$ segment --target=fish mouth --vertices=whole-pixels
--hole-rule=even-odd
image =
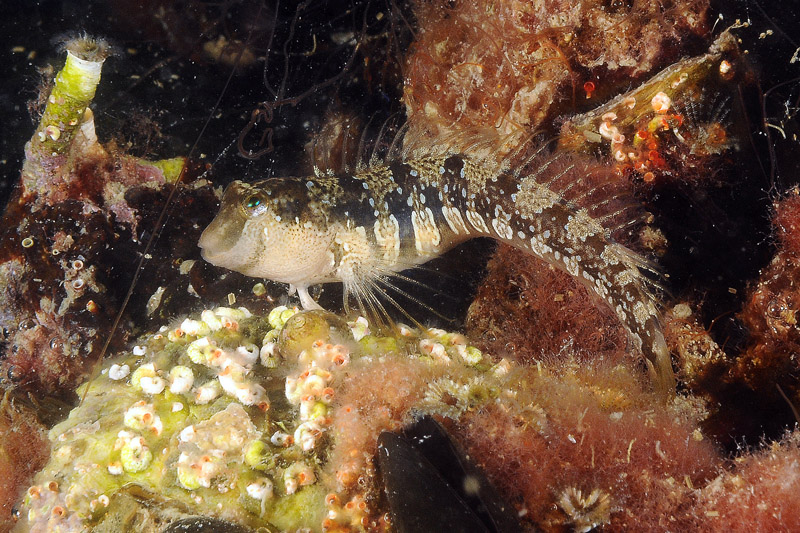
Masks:
[[[202,257],[207,261],[218,266],[227,266],[225,256],[235,248],[241,237],[245,224],[245,220],[239,214],[228,209],[223,208],[217,216],[202,233],[198,242]]]

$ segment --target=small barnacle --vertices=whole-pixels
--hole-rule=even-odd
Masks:
[[[190,343],[186,349],[186,354],[193,363],[210,366],[216,358],[217,359],[221,351],[209,338],[204,336]]]
[[[622,102],[623,106],[624,106],[629,109],[634,109],[636,105],[636,99],[634,96],[630,95],[624,98]]]
[[[165,380],[157,375],[154,363],[148,363],[137,368],[133,373],[131,377],[131,384],[140,389],[147,394],[160,394],[166,386]]]
[[[201,314],[201,318],[202,322],[208,326],[212,332],[220,330],[222,328],[222,324],[220,320],[213,311],[209,310],[204,310]]]
[[[120,458],[123,468],[126,472],[133,473],[144,471],[151,463],[154,456],[142,437],[134,437],[127,441],[122,447],[120,451]]]
[[[253,440],[247,447],[244,456],[245,462],[250,466],[255,468],[264,463],[266,459],[272,455],[270,449],[266,443],[260,440]]]
[[[220,317],[220,320],[223,328],[233,331],[238,331],[239,327],[238,321],[226,316]]]
[[[247,493],[250,497],[260,501],[271,499],[273,496],[273,484],[271,480],[265,477],[255,482],[249,484],[246,488]]]
[[[219,397],[222,391],[219,382],[214,379],[199,387],[195,391],[195,403],[202,405],[210,402]]]
[[[366,318],[360,316],[353,322],[349,322],[348,325],[349,325],[355,341],[360,341],[364,337],[370,333],[369,324]]]
[[[252,313],[244,307],[235,308],[225,307],[218,307],[212,312],[217,316],[221,318],[226,317],[232,320],[239,321],[247,319],[252,317]]]
[[[598,131],[602,137],[611,140],[617,135],[619,134],[619,130],[617,126],[613,126],[609,121],[605,121],[600,124]]]
[[[169,373],[170,383],[170,391],[174,394],[181,394],[190,391],[194,381],[194,375],[191,368],[181,365],[177,365],[171,369]]]
[[[116,381],[126,378],[130,373],[130,369],[129,365],[125,364],[121,365],[117,364],[112,364],[108,372],[108,378]]]
[[[286,493],[291,495],[295,493],[299,487],[310,485],[316,482],[316,476],[312,467],[301,460],[290,465],[284,472],[283,477]]]
[[[729,80],[733,78],[734,73],[733,69],[733,65],[727,60],[722,60],[719,65],[719,72],[723,80]]]
[[[281,329],[289,318],[298,312],[296,308],[290,309],[285,306],[278,306],[272,309],[268,315],[268,323],[274,328]]]
[[[270,438],[270,443],[275,446],[282,447],[287,447],[293,445],[293,437],[286,433],[280,431],[276,431]]]
[[[187,318],[181,323],[180,328],[186,335],[201,337],[205,336],[211,333],[211,329],[207,324],[202,321],[194,320]]]
[[[467,410],[468,406],[465,387],[449,378],[439,378],[429,384],[423,400],[422,405],[426,410],[444,417],[456,420]]]
[[[61,130],[57,126],[53,125],[50,125],[45,128],[44,132],[51,140],[56,141],[60,138],[61,134]]]
[[[259,358],[260,352],[260,348],[254,344],[249,342],[244,342],[242,345],[238,346],[234,352],[237,362],[249,369]]]
[[[611,501],[610,495],[600,489],[595,489],[588,495],[584,497],[580,489],[570,487],[563,491],[557,502],[558,505],[568,518],[567,523],[571,524],[576,533],[586,533],[598,525],[610,523]]]
[[[430,357],[437,361],[448,362],[450,359],[445,348],[442,344],[431,339],[421,339],[419,342],[419,349],[422,354]]]
[[[275,342],[265,341],[262,346],[259,353],[260,361],[263,366],[267,368],[276,368],[278,365],[278,360],[276,354],[276,346]]]
[[[136,369],[131,377],[131,384],[135,387],[140,387],[142,377],[153,377],[157,375],[156,370],[154,363],[149,363],[142,365]]]
[[[298,444],[304,452],[312,451],[316,446],[317,442],[321,439],[323,432],[322,428],[315,421],[307,421],[300,424],[294,433],[294,442]]]
[[[310,400],[302,402],[300,406],[300,416],[301,420],[310,421],[324,419],[328,413],[328,407],[324,402],[311,399]],[[333,389],[326,388],[325,391]],[[294,439],[297,439],[296,434]]]
[[[222,388],[228,395],[232,396],[244,405],[251,405],[260,404],[266,401],[266,391],[262,386],[255,383],[249,383],[244,380],[245,371],[239,365],[231,364],[224,369],[218,376],[219,382]]]
[[[163,424],[160,418],[155,412],[154,406],[143,401],[138,401],[127,410],[124,415],[123,422],[126,427],[136,430],[151,430],[155,435],[159,435],[163,429]]]
[[[200,470],[197,468],[193,468],[189,465],[186,465],[186,454],[181,454],[178,461],[177,470],[177,481],[180,486],[188,490],[196,490],[203,486],[203,481],[200,476]]]

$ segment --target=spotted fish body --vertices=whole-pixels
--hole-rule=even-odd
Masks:
[[[599,218],[585,208],[578,208],[544,182],[546,164],[529,175],[498,171],[457,154],[370,166],[349,175],[320,175],[310,178],[274,178],[249,184],[235,182],[225,191],[220,212],[200,239],[206,261],[252,276],[286,282],[298,290],[304,308],[317,306],[306,291],[310,285],[341,280],[348,294],[370,307],[381,282],[393,273],[430,260],[463,241],[485,235],[529,252],[574,276],[609,305],[628,330],[631,340],[644,354],[657,388],[665,392],[673,388],[673,378],[668,351],[661,330],[654,298],[640,269],[646,265],[643,259],[613,240]]]

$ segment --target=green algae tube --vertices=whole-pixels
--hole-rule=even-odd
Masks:
[[[44,155],[60,155],[67,152],[75,135],[83,120],[85,111],[95,95],[96,88],[100,80],[103,62],[108,57],[110,49],[105,41],[82,36],[66,43],[67,57],[64,67],[56,76],[55,83],[40,121],[37,130],[32,139],[33,147]]]

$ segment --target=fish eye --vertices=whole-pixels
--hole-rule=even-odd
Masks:
[[[249,215],[253,215],[258,213],[263,210],[263,206],[265,205],[265,201],[262,195],[258,194],[253,194],[244,199],[242,206]]]

